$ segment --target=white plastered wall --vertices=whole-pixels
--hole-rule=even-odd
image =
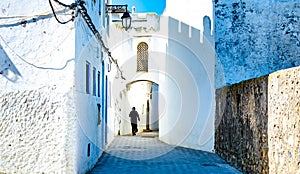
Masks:
[[[73,100],[75,43],[75,30],[73,22],[63,25],[59,24],[54,18],[50,9],[48,1],[44,0],[36,1],[29,1],[6,0],[0,2],[1,10],[0,15],[1,19],[0,26],[0,43],[1,47],[0,54],[0,68],[2,72],[0,76],[0,101],[1,105],[0,112],[0,143],[1,150],[0,159],[0,171],[10,173],[56,173],[54,172],[72,173],[76,171],[75,154],[76,141],[73,140],[76,134],[74,113],[75,112]],[[66,1],[67,4],[73,1]],[[1,69],[6,66],[9,68]]]
[[[212,151],[214,143],[214,99],[214,66],[215,62],[213,41],[210,31],[201,41],[200,34],[202,32],[175,19],[167,17],[161,17],[159,20],[159,29],[139,31],[134,29],[125,33],[117,26],[111,33],[120,36],[119,42],[113,40],[113,56],[118,57],[118,61],[126,81],[116,77],[113,81],[113,100],[123,104],[118,106],[118,113],[121,109],[120,116],[128,123],[123,130],[130,130],[129,118],[127,118],[132,106],[128,104],[130,99],[120,99],[120,95],[126,88],[126,84],[140,80],[148,80],[159,84],[159,138],[167,143],[189,147],[203,150]],[[136,73],[136,48],[139,42],[146,42],[149,47],[149,69],[148,73]],[[206,30],[211,29],[207,25]],[[150,23],[145,26],[151,26]],[[158,26],[154,23],[152,26]]]

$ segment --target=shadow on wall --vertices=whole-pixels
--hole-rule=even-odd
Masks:
[[[0,46],[0,75],[4,76],[7,79],[12,82],[16,82],[18,80],[18,76],[22,77],[21,76],[21,75],[17,68],[16,67],[10,59],[5,51],[1,45]]]

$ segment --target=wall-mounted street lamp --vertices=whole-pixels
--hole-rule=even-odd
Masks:
[[[122,22],[122,27],[127,31],[131,26],[131,20],[132,20],[130,15],[127,9],[128,5],[127,4],[125,5],[106,5],[106,13],[123,13],[122,18],[121,16]]]

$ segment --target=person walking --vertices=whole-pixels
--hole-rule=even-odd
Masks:
[[[131,120],[132,134],[133,136],[136,135],[137,130],[138,132],[137,125],[137,120],[141,121],[140,120],[140,118],[138,112],[137,112],[135,107],[133,107],[131,112],[130,112],[129,116]]]

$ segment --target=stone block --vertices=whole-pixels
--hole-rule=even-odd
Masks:
[[[230,86],[216,90],[216,122],[215,149],[216,153],[243,172],[248,173],[300,173],[299,157],[300,151],[300,111],[300,87],[299,83],[300,75],[300,67],[289,69],[273,73],[267,76],[249,80]]]

